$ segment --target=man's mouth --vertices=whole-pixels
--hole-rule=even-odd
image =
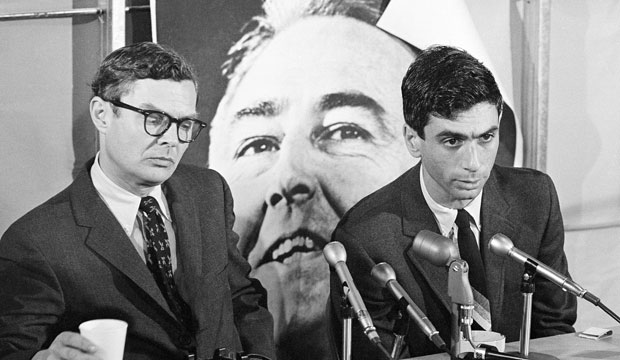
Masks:
[[[307,253],[321,251],[327,242],[322,236],[307,229],[299,229],[291,234],[279,237],[266,251],[264,255],[260,261],[256,264],[256,268],[264,264],[271,262],[277,262],[284,263],[296,253]]]
[[[482,180],[478,179],[460,179],[456,181],[461,184],[462,184],[467,187],[473,187],[477,186],[480,182]]]
[[[174,158],[166,156],[158,156],[150,158],[155,161],[166,162],[174,163]]]

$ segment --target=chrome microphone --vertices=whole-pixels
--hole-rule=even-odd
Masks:
[[[412,245],[412,249],[415,253],[437,266],[449,266],[452,261],[459,258],[458,249],[452,240],[434,232],[427,230],[421,230],[415,237]]]
[[[334,268],[340,279],[342,286],[350,304],[353,309],[356,316],[362,327],[364,333],[371,341],[376,344],[381,342],[378,334],[359,292],[356,287],[346,264],[347,255],[344,246],[339,242],[333,241],[326,244],[323,250],[324,257],[332,268]]]
[[[600,298],[594,295],[566,276],[561,274],[522,251],[515,247],[512,241],[505,235],[498,233],[493,236],[489,241],[488,246],[489,250],[496,255],[508,257],[522,264],[528,264],[532,266],[536,272],[561,288],[561,289],[574,295],[585,299],[596,306],[599,307],[615,320],[620,323],[620,317],[601,302]]]
[[[561,274],[515,247],[512,241],[506,236],[500,233],[498,233],[489,240],[488,246],[490,251],[494,254],[500,256],[508,257],[522,264],[529,263],[535,267],[537,273],[549,280],[566,291],[578,297],[586,297],[587,291],[579,285],[566,276]]]
[[[460,259],[457,246],[452,240],[448,238],[428,230],[421,230],[414,239],[412,245],[412,251],[436,266],[448,268],[448,295],[452,302],[452,314],[451,351],[453,356],[457,356],[458,344],[461,340],[461,334],[467,341],[472,342],[472,337],[471,326],[473,323],[473,318],[474,300],[473,293],[469,280],[469,268],[467,262]]]
[[[422,311],[413,301],[396,279],[396,275],[392,267],[387,262],[382,262],[375,265],[371,271],[371,275],[376,282],[382,287],[386,287],[399,302],[403,300],[407,302],[406,311],[409,316],[429,339],[442,351],[447,351],[447,347],[445,343],[434,326],[428,318]]]

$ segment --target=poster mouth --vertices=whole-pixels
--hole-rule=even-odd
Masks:
[[[326,239],[320,235],[307,229],[301,229],[296,230],[292,233],[281,236],[271,244],[255,267],[259,267],[270,262],[278,262],[284,264],[295,255],[305,253],[320,252],[327,243]]]

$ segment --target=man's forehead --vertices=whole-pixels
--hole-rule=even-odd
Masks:
[[[195,84],[190,80],[175,81],[167,79],[163,80],[145,79],[141,79],[134,82],[122,96],[125,99],[134,101],[134,106],[145,106],[156,110],[160,110],[168,112],[175,116],[179,115],[184,116],[196,116],[196,106],[197,94]]]
[[[428,114],[429,120],[425,128],[431,131],[438,132],[450,132],[467,135],[478,135],[499,128],[499,115],[494,105],[487,103],[481,103],[474,106],[468,110],[457,113],[449,118],[444,117],[437,114]]]

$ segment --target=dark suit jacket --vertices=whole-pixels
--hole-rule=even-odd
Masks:
[[[21,218],[7,230],[0,241],[0,359],[30,359],[36,351],[46,347],[62,331],[78,331],[78,325],[83,321],[96,318],[113,318],[125,320],[129,325],[125,348],[125,359],[182,359],[191,346],[196,346],[198,356],[203,359],[211,359],[216,348],[225,347],[232,351],[258,353],[274,358],[273,321],[266,307],[266,292],[259,282],[248,278],[250,267],[236,249],[238,237],[232,230],[234,220],[233,202],[229,188],[221,176],[212,170],[181,165],[163,186],[170,208],[177,238],[178,268],[175,276],[181,294],[191,308],[197,324],[195,332],[187,331],[173,315],[151,274],[120,225],[95,190],[88,171],[83,171],[68,188]]]
[[[393,327],[397,306],[394,298],[371,278],[370,272],[374,264],[385,261],[394,268],[399,283],[434,324],[448,345],[450,338],[451,304],[447,291],[447,268],[435,266],[411,251],[412,240],[419,231],[425,229],[441,233],[433,214],[424,199],[419,182],[420,165],[418,164],[395,181],[365,198],[353,207],[343,218],[333,234],[333,240],[341,242],[347,250],[347,264],[384,343],[390,351],[393,340]],[[495,166],[484,188],[481,212],[481,244],[494,331],[504,334],[507,341],[518,341],[523,303],[520,288],[523,266],[510,259],[494,255],[488,251],[488,241],[495,233],[502,233],[510,238],[516,247],[564,274],[568,275],[566,258],[563,250],[564,236],[562,219],[556,192],[551,180],[547,175],[531,169],[506,168]],[[576,299],[542,277],[536,277],[532,316],[532,337],[540,337],[575,331],[572,326],[576,318]],[[440,352],[411,320],[403,356],[417,356]],[[358,327],[353,329],[353,359],[382,359]],[[337,275],[331,271],[332,310],[337,316],[342,290]],[[335,328],[339,330],[340,317],[336,316]],[[336,330],[336,341],[341,334]]]

